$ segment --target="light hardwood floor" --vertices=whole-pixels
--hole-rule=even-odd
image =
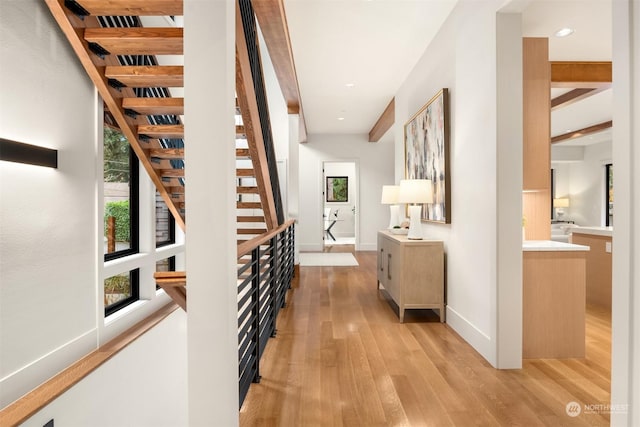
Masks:
[[[600,426],[609,424],[609,415],[601,413],[582,413],[576,417],[567,416],[566,405],[573,401],[586,405],[608,404],[610,396],[610,320],[607,313],[587,309],[587,357],[583,359],[548,360],[527,360],[522,370],[495,370],[469,345],[429,310],[408,311],[403,324],[398,323],[397,308],[391,305],[386,294],[376,290],[376,252],[356,252],[360,267],[302,267],[298,278],[288,296],[288,305],[281,312],[277,325],[277,337],[270,340],[261,363],[262,382],[252,385],[240,413],[240,426],[491,426],[495,425],[524,426]]]

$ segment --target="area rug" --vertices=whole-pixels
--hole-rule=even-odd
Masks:
[[[300,253],[300,266],[357,266],[359,265],[352,253],[311,253]]]

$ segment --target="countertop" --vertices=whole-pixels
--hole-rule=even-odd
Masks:
[[[605,236],[611,237],[613,232],[613,227],[584,227],[580,226],[580,227],[571,228],[570,231],[571,233],[582,234]]]
[[[534,252],[535,251],[588,251],[590,250],[589,246],[580,245],[548,240],[524,240],[523,243],[523,251],[527,252],[528,251]]]

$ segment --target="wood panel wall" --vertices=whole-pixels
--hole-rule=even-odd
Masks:
[[[551,68],[549,58],[548,38],[523,38],[523,190],[527,191],[523,196],[523,214],[526,219],[525,237],[529,240],[549,240],[551,235],[550,221],[551,201],[550,165],[551,159],[550,139],[551,105]]]

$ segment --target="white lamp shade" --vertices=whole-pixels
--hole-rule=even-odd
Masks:
[[[556,208],[565,208],[569,207],[569,198],[557,198],[553,200],[553,207]]]
[[[382,191],[381,204],[389,204],[393,205],[398,203],[399,186],[395,185],[384,185]]]
[[[401,180],[399,188],[398,203],[411,203],[415,204],[432,203],[433,199],[432,183],[431,180],[419,179],[413,180]]]

